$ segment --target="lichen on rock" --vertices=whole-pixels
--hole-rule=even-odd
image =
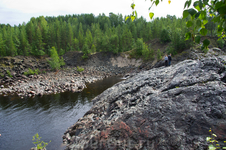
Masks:
[[[209,127],[218,135],[219,142],[226,137],[226,85],[225,81],[226,75],[226,56],[220,56],[218,57],[211,57],[199,60],[186,60],[170,67],[161,67],[142,72],[115,85],[93,99],[93,107],[87,113],[65,132],[65,135],[63,136],[64,142],[68,144],[67,150],[77,150],[82,149],[86,150],[115,149],[119,150],[128,149],[153,149],[157,150],[180,149],[205,149],[207,145],[205,137],[209,136]]]

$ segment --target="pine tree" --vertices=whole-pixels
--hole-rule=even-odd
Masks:
[[[9,26],[7,32],[8,36],[7,34],[6,45],[6,55],[9,56],[16,56],[17,54],[15,46],[13,39],[13,29],[10,27]]]
[[[44,55],[44,50],[43,52],[44,48],[44,44],[42,40],[43,40],[41,30],[39,26],[38,25],[36,32],[36,39],[35,37],[36,43],[36,48],[38,49],[33,50],[33,54],[36,55]]]
[[[110,41],[110,51],[112,51],[114,53],[118,53],[119,49],[118,51],[119,45],[119,39],[117,35],[115,34],[111,36]]]
[[[73,45],[75,46],[73,46],[76,51],[80,51],[79,45],[79,41],[76,37],[74,40],[74,44]]]
[[[21,27],[20,40],[21,45],[20,46],[20,50],[21,50],[19,54],[19,55],[23,55],[27,56],[29,53],[29,44],[27,38],[26,31],[24,23]]]
[[[73,50],[75,47],[73,45],[73,41],[74,37],[73,39],[73,33],[72,28],[70,23],[69,22],[67,28],[68,32],[67,37],[67,41],[69,47],[71,47],[69,48]]]
[[[28,22],[26,25],[26,29],[28,41],[30,45],[33,45],[34,38],[35,34],[34,25],[32,21]]]
[[[89,29],[86,31],[86,35],[85,42],[87,45],[90,50],[93,44],[93,40],[92,35]]]
[[[82,26],[82,23],[80,23],[79,26],[79,34],[78,38],[79,42],[79,48],[82,49],[83,49],[84,41],[84,34]]]
[[[0,33],[0,56],[6,56],[5,45],[3,40],[2,33]]]
[[[59,67],[64,64],[65,64],[62,58],[60,59],[56,50],[55,47],[52,47],[50,51],[51,53],[51,57],[50,55],[51,59],[51,60],[48,61],[50,65],[53,70],[57,70],[61,68]]]
[[[132,34],[128,29],[129,28],[125,27],[124,28],[122,36],[122,42],[123,48],[122,46],[123,49],[121,50],[126,51],[131,50],[133,41]]]
[[[46,54],[47,52],[48,42],[49,38],[50,38],[48,33],[49,31],[49,27],[47,22],[45,18],[43,17],[45,16],[41,16],[40,18],[39,16],[39,21],[40,27],[42,38],[42,44],[43,50]]]

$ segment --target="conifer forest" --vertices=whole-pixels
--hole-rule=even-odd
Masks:
[[[2,24],[0,24],[0,56],[15,56],[20,55],[29,56],[50,55],[51,48],[54,47],[57,51],[58,55],[62,55],[69,51],[80,51],[84,53],[83,57],[85,58],[90,54],[97,52],[111,52],[116,53],[129,51],[135,48],[136,52],[136,55],[153,55],[158,52],[152,48],[149,40],[159,38],[162,44],[170,43],[169,52],[174,54],[182,51],[192,45],[192,41],[185,41],[185,33],[190,31],[189,30],[186,25],[186,19],[178,18],[168,15],[166,17],[154,19],[148,23],[143,17],[137,18],[132,22],[130,18],[125,21],[125,15],[124,17],[120,14],[116,14],[110,13],[108,17],[104,13],[97,16],[92,14],[70,15],[54,17],[46,17],[42,16],[35,18],[31,18],[29,22],[13,26]],[[215,36],[217,25],[210,21],[206,25],[206,29],[208,29],[208,36]],[[211,21],[211,18],[207,19]]]

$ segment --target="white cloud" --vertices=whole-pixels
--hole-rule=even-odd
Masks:
[[[70,14],[79,14],[92,13],[96,16],[101,13],[105,13],[106,16],[111,12],[116,13],[114,14],[130,15],[132,11],[130,6],[133,0],[0,0],[0,23],[6,24],[9,23],[12,25],[16,24],[17,25],[24,22],[28,22],[31,17],[46,16],[56,16]],[[168,4],[168,0],[164,0],[164,1],[160,3],[157,7],[154,7],[150,10],[155,13],[155,17],[164,17],[168,14],[172,15],[176,15],[178,17],[182,16],[183,7],[185,0],[172,0],[171,5]],[[136,5],[135,9],[136,9],[138,13],[138,17],[142,16],[149,21],[149,13],[148,9],[151,5],[151,1],[139,0],[134,0],[134,1]]]

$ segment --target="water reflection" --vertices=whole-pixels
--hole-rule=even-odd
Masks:
[[[92,106],[91,100],[96,96],[103,92],[106,89],[116,83],[122,80],[122,79],[114,77],[111,78],[105,79],[92,84],[87,85],[87,89],[80,93],[75,93],[67,92],[59,94],[47,95],[40,97],[20,99],[20,98],[16,96],[0,97],[0,134],[3,134],[0,138],[0,150],[24,150],[29,149],[34,146],[32,142],[32,137],[36,132],[41,136],[43,141],[47,142],[51,140],[52,142],[48,145],[47,150],[61,150],[65,148],[62,144],[62,136],[66,129],[73,124],[87,112]]]

